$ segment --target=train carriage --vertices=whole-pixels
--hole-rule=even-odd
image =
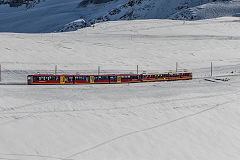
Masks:
[[[190,72],[168,72],[170,73],[165,73],[159,74],[161,73],[157,73],[149,74],[151,73],[146,74],[142,74],[141,77],[143,78],[141,78],[143,82],[151,82],[164,81],[168,81],[183,80],[187,80],[192,79],[192,73]]]
[[[120,75],[121,77],[121,83],[136,83],[141,82],[140,75],[138,74],[122,74]]]
[[[142,74],[141,77],[143,78],[141,78],[143,82],[149,82],[164,81],[168,81],[169,79],[169,74],[167,73],[159,74],[161,73],[156,74],[158,73],[150,74],[151,73],[147,74]]]
[[[29,75],[28,78],[28,84],[50,84],[48,85],[53,84],[73,84],[74,76],[72,75]]]

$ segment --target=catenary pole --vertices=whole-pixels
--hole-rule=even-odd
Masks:
[[[57,65],[55,65],[55,76],[57,73]]]
[[[98,66],[98,75],[100,75],[100,66]]]
[[[213,68],[212,70],[213,66],[211,61],[211,78],[213,74]]]
[[[178,62],[176,62],[176,72],[178,72]]]
[[[0,83],[1,81],[1,63],[0,65]]]
[[[137,66],[137,75],[138,73],[138,64]]]

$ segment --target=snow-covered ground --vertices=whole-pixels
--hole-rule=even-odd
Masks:
[[[29,160],[54,159],[62,159],[89,160],[104,159],[108,160],[115,159],[123,160],[144,159],[177,159],[181,160],[190,159],[223,159],[234,160],[240,158],[239,149],[240,112],[239,107],[240,103],[239,99],[240,93],[239,88],[240,84],[239,77],[232,77],[229,82],[215,83],[202,80],[197,80],[177,82],[155,83],[120,85],[91,85],[69,86],[0,86],[0,102],[1,106],[0,119],[0,152],[0,158],[7,159]]]
[[[235,160],[240,158],[239,148],[240,140],[240,102],[239,55],[240,33],[239,29],[240,21],[238,17],[226,17],[215,19],[190,22],[167,20],[147,20],[108,22],[95,25],[95,27],[87,28],[75,32],[46,34],[30,34],[0,33],[0,63],[3,69],[2,78],[3,82],[11,81],[22,82],[26,80],[26,75],[40,70],[53,71],[54,65],[58,65],[59,72],[76,72],[83,73],[96,71],[98,65],[103,70],[110,72],[117,72],[121,70],[134,71],[138,64],[141,71],[156,72],[162,72],[175,69],[175,63],[178,62],[179,68],[191,70],[196,79],[185,81],[151,83],[106,85],[45,86],[9,85],[0,85],[0,159],[33,160],[52,160],[59,159],[92,160],[102,159],[107,160],[148,160],[171,159],[186,160],[207,160],[211,159],[224,160]],[[214,66],[214,75],[220,75],[231,80],[225,82],[220,80],[206,81],[203,77],[209,76],[210,61]]]
[[[27,34],[5,33],[0,34],[1,39],[0,44],[1,49],[0,53],[3,72],[3,81],[9,80],[18,81],[18,79],[13,79],[12,75],[16,74],[21,81],[25,81],[25,77],[21,76],[34,73],[38,70],[48,70],[53,73],[56,64],[60,73],[70,70],[74,73],[78,72],[83,73],[90,71],[96,73],[99,65],[103,72],[116,72],[124,70],[127,72],[136,72],[136,66],[139,65],[140,72],[144,71],[151,72],[163,72],[175,69],[176,62],[178,61],[179,69],[187,69],[191,71],[198,72],[204,68],[204,72],[209,71],[210,64],[213,61],[214,70],[218,70],[216,74],[220,73],[223,74],[231,72],[237,69],[236,65],[239,65],[239,47],[240,37],[239,26],[240,18],[236,17],[227,17],[217,19],[194,21],[155,20],[116,21],[96,24],[95,27],[90,27],[79,30],[75,32],[43,34]],[[194,77],[198,76],[196,72]],[[208,76],[209,72],[205,76]]]

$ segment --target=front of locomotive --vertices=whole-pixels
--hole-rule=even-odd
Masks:
[[[28,75],[27,78],[27,84],[30,85],[33,83],[33,76],[32,75]]]

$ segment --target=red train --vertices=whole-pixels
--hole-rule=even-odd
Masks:
[[[34,84],[38,85],[43,84],[49,85],[51,84],[55,85],[59,84],[63,85],[64,84],[108,84],[125,83],[129,83],[150,82],[165,81],[184,80],[188,80],[192,79],[192,73],[190,72],[178,72],[172,73],[165,73],[145,74],[116,74],[96,75],[42,75],[38,74],[34,75],[28,75],[27,77],[27,81],[29,85],[33,85]]]

